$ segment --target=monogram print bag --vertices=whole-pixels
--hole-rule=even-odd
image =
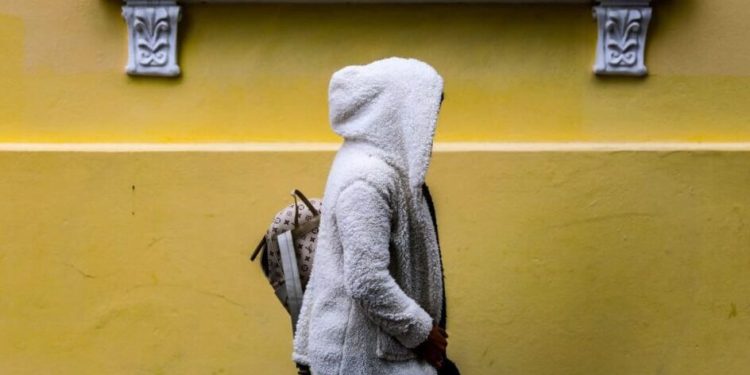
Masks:
[[[305,288],[309,279],[315,250],[322,203],[320,199],[309,199],[301,192],[295,189],[292,193],[294,202],[277,213],[267,231],[256,247],[250,259],[254,261],[260,254],[260,265],[262,270],[283,306],[291,315],[293,329],[296,324]]]

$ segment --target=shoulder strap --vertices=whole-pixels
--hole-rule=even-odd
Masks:
[[[312,212],[313,216],[317,216],[321,213],[317,210],[315,208],[305,195],[300,191],[296,188],[293,192],[293,194],[299,197],[305,204],[311,212]]]
[[[295,253],[293,239],[291,231],[287,231],[277,235],[277,240],[280,252],[287,296],[287,302],[292,321],[293,330],[296,330],[296,324],[301,307],[303,293]]]
[[[251,255],[250,260],[254,261],[258,255],[266,246],[266,242],[265,235],[264,235],[256,247]]]

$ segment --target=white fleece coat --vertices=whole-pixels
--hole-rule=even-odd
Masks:
[[[329,109],[332,128],[345,139],[331,167],[325,191],[319,237],[310,281],[305,294],[295,336],[293,360],[309,365],[316,375],[434,375],[437,371],[415,355],[413,349],[426,339],[435,321],[440,319],[443,289],[439,251],[431,217],[421,189],[430,160],[433,139],[443,88],[443,80],[431,66],[413,59],[390,58],[362,66],[347,66],[334,74],[329,85]]]

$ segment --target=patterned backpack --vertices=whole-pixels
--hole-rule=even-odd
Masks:
[[[294,202],[277,213],[272,223],[252,254],[250,260],[254,261],[259,254],[261,255],[260,264],[263,272],[274,290],[277,297],[291,316],[293,331],[300,312],[302,297],[309,279],[315,250],[322,203],[320,199],[308,200],[303,193],[295,189],[291,194],[294,198]],[[304,204],[297,202],[298,197]]]

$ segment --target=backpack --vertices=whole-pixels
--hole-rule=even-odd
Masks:
[[[272,223],[252,253],[250,260],[255,261],[259,254],[261,269],[271,285],[278,299],[291,316],[292,328],[294,333],[302,302],[302,298],[310,276],[317,240],[322,204],[321,199],[309,199],[300,191],[296,189],[291,193],[294,202],[277,213]],[[445,357],[444,367],[438,370],[438,375],[461,375],[454,362]],[[425,184],[423,187],[437,235],[437,226],[433,203],[428,189]],[[310,368],[297,363],[298,375],[311,375]],[[445,328],[445,305],[440,325]],[[304,204],[300,205],[297,198],[301,199]]]
[[[316,244],[322,203],[320,199],[309,199],[300,191],[296,189],[290,194],[294,197],[294,202],[277,213],[273,221],[251,255],[250,260],[254,261],[260,255],[260,267],[274,290],[277,297],[291,317],[293,332],[301,307],[303,294],[309,281]],[[304,203],[299,204],[297,197]]]

